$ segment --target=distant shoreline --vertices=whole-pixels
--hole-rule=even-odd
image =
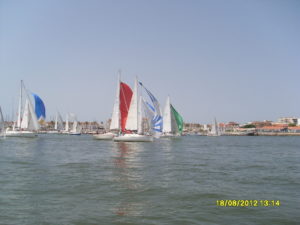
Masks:
[[[258,132],[256,133],[251,135],[247,134],[230,133],[226,133],[221,136],[300,136],[300,133],[291,133],[277,132],[279,133],[273,132]]]

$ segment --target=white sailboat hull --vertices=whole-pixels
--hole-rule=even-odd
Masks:
[[[38,136],[37,133],[29,131],[18,131],[8,130],[7,132],[6,130],[6,134],[5,132],[6,137],[18,137],[33,138]]]
[[[97,134],[93,135],[93,138],[99,140],[112,140],[115,136],[116,138],[116,134],[108,132],[108,133],[101,134]]]
[[[169,133],[165,133],[160,136],[162,138],[180,138],[181,136],[181,135]]]
[[[153,137],[151,136],[146,135],[132,134],[124,134],[126,135],[119,136],[114,138],[114,141],[117,142],[153,142]]]

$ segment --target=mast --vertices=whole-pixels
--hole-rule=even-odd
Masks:
[[[111,121],[109,129],[112,130],[116,130],[114,129],[120,130],[121,119],[120,112],[120,79],[121,73],[119,70],[118,82],[116,95],[114,104],[113,109],[112,118],[111,116]]]
[[[5,129],[4,125],[4,121],[1,106],[0,109],[0,134],[1,136],[4,132],[4,127]]]
[[[21,118],[22,102],[22,92],[23,84],[23,80],[21,80],[20,90],[19,97],[18,113],[17,118],[17,128],[20,128],[21,126]]]
[[[215,117],[215,129],[216,135],[219,135],[219,131],[217,121]]]
[[[138,125],[138,134],[142,134],[143,132],[143,126],[142,111],[142,96],[139,96],[138,107],[138,114],[137,112],[138,119],[137,117]]]
[[[120,96],[121,86],[120,88],[121,84],[121,69],[119,69],[118,74],[118,82],[117,91],[118,105],[117,103],[118,107],[118,125],[119,133],[120,135],[122,131],[121,124],[121,114],[120,109],[121,105]]]
[[[58,126],[57,127],[58,123],[58,113],[56,112],[55,125],[54,129],[57,130]]]

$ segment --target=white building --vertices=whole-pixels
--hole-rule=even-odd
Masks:
[[[283,124],[296,124],[294,125],[298,124],[298,119],[295,117],[282,117],[278,119],[278,123]]]

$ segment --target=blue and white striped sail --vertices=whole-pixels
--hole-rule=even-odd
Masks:
[[[46,111],[44,103],[41,98],[37,95],[33,93],[31,94],[33,95],[35,102],[35,111],[37,118],[39,121],[47,119],[46,118]]]
[[[143,87],[146,92],[151,100],[151,103],[148,102],[144,100],[146,105],[153,114],[152,118],[151,125],[152,130],[156,136],[157,136],[161,135],[162,131],[163,123],[161,111],[160,106],[158,101],[150,91],[145,87],[143,85],[140,81],[139,83],[141,87]]]

